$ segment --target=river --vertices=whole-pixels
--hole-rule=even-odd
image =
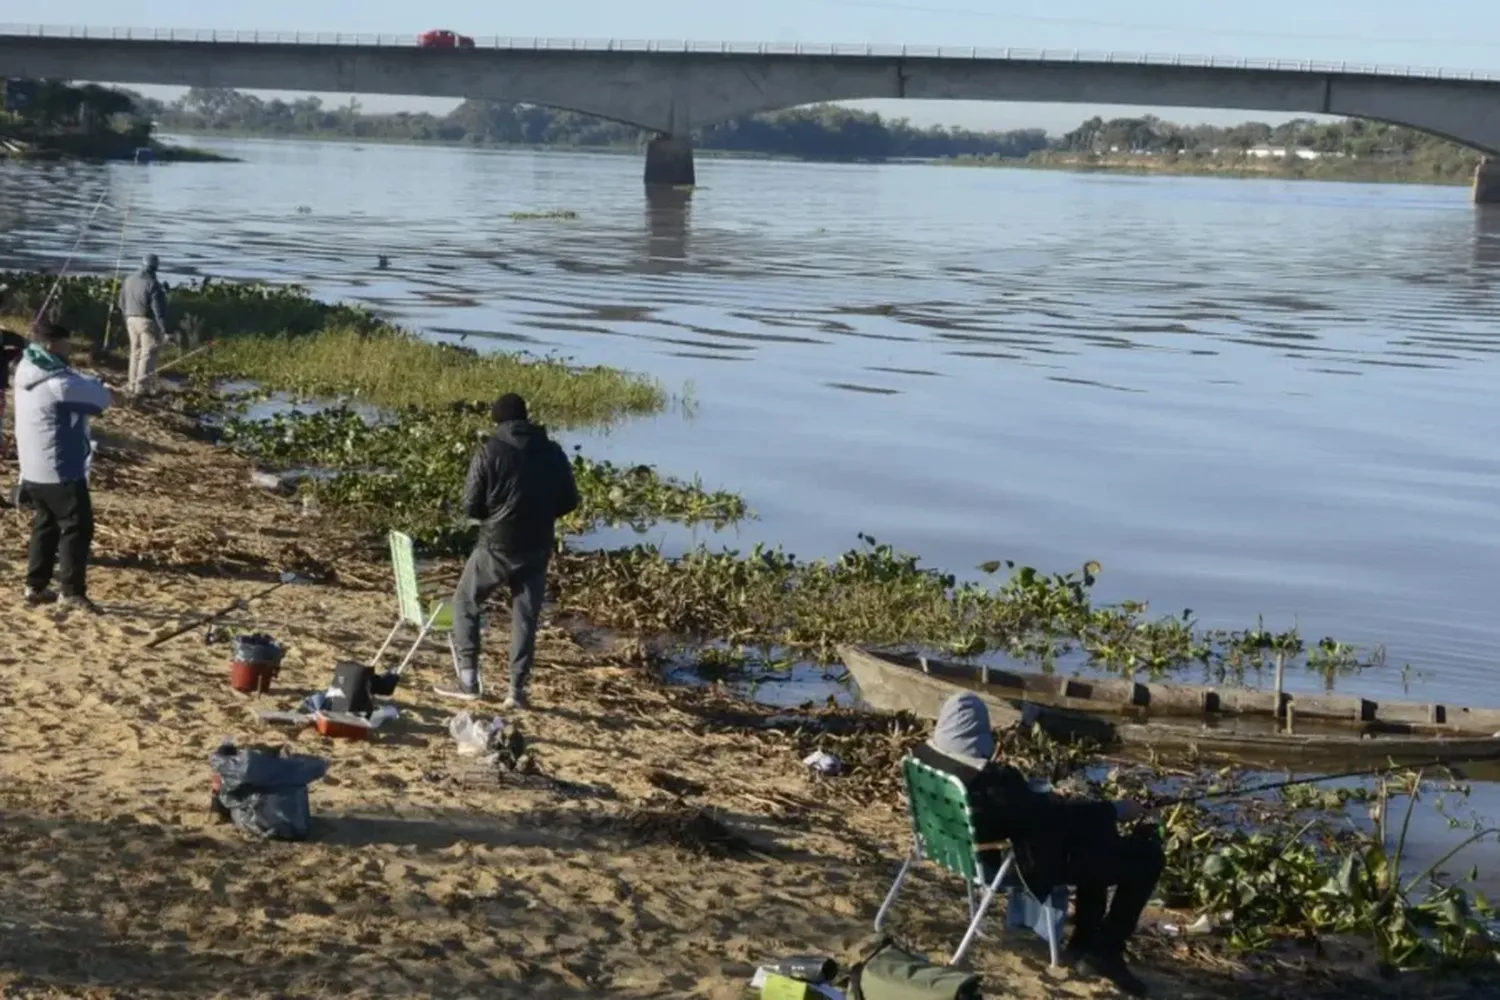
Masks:
[[[192,140],[246,160],[232,165],[0,166],[0,267],[51,267],[64,258],[90,206],[107,190],[110,206],[79,250],[84,269],[113,270],[124,218],[126,253],[159,252],[168,279],[196,274],[302,282],[322,297],[360,300],[436,337],[544,352],[643,371],[689,393],[697,405],[588,436],[592,455],[649,463],[743,493],[760,518],[714,542],[780,542],[801,556],[838,554],[864,531],[961,574],[994,557],[1062,571],[1100,560],[1099,599],[1147,598],[1160,614],[1190,609],[1207,626],[1287,628],[1387,650],[1388,663],[1347,685],[1375,697],[1423,697],[1499,707],[1500,587],[1500,456],[1485,441],[1500,412],[1500,213],[1475,211],[1462,188],[1118,176],[922,165],[833,165],[703,158],[692,198],[646,199],[637,156],[407,146]],[[649,537],[679,547],[695,539],[664,530]],[[561,208],[577,219],[512,219]]]

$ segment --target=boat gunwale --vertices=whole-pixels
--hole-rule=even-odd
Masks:
[[[1170,721],[1191,718],[1208,721],[1239,716],[1277,718],[1274,693],[1140,682],[1114,679],[1080,679],[957,662],[908,653],[894,653],[852,644],[839,646],[838,654],[857,681],[860,662],[869,670],[879,670],[898,685],[904,673],[983,694],[990,705],[1006,704],[1014,715],[1026,703],[1069,714],[1120,716],[1121,722],[1113,726],[1123,737],[1135,730],[1153,730],[1164,736],[1185,735],[1199,731]],[[1343,724],[1350,728],[1348,735],[1214,733],[1210,728],[1200,731],[1204,743],[1294,746],[1325,746],[1402,743],[1440,748],[1461,740],[1491,743],[1500,750],[1500,709],[1457,708],[1435,703],[1384,703],[1355,696],[1300,695],[1288,692],[1282,696],[1292,720],[1305,719],[1318,725]],[[1124,696],[1112,700],[1075,696],[1108,690]],[[1150,702],[1157,692],[1170,692],[1152,712]],[[1198,710],[1187,711],[1188,698],[1200,701]],[[1212,700],[1203,696],[1210,692],[1219,696]]]

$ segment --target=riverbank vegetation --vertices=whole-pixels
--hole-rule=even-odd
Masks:
[[[1158,674],[1191,668],[1234,681],[1283,654],[1331,677],[1379,663],[1331,639],[1313,642],[1257,624],[1232,631],[1199,628],[1189,614],[1155,617],[1143,601],[1100,607],[1090,597],[1101,567],[1091,562],[1070,573],[1049,574],[996,559],[975,568],[986,582],[964,582],[870,537],[836,559],[804,560],[770,547],[740,552],[699,547],[675,559],[656,546],[590,547],[588,534],[605,525],[727,525],[753,516],[740,496],[652,469],[598,461],[574,456],[583,505],[567,519],[552,581],[559,607],[649,641],[667,638],[710,659],[747,655],[824,658],[839,641],[911,643],[969,656],[996,649],[1056,667],[1070,657],[1119,673]],[[537,419],[567,429],[660,411],[668,400],[659,385],[627,373],[428,343],[359,308],[320,304],[298,289],[205,282],[171,289],[171,306],[178,316],[197,308],[208,349],[183,363],[193,386],[179,397],[195,417],[211,419],[222,443],[268,470],[321,469],[330,475],[299,480],[307,501],[363,545],[377,564],[385,531],[412,531],[428,554],[452,562],[473,540],[456,506],[469,458],[489,425],[487,401],[507,389],[527,393]],[[1401,775],[1367,790],[1251,796],[1232,808],[1176,806],[1161,817],[1169,861],[1161,888],[1166,905],[1202,918],[1233,949],[1254,951],[1285,942],[1354,934],[1372,943],[1382,968],[1494,967],[1489,902],[1444,872],[1449,859],[1413,876],[1401,863],[1406,824],[1386,829],[1393,803],[1463,791],[1441,775]],[[792,742],[798,755],[822,748],[838,754],[848,765],[845,778],[819,785],[825,806],[898,809],[899,756],[926,728],[908,717],[852,724],[836,712],[799,717]],[[1230,772],[1105,760],[1088,747],[1056,745],[1037,732],[1006,733],[1008,757],[1069,790],[1119,797],[1223,789],[1238,778]],[[83,330],[103,316],[112,286],[97,279],[69,278],[56,298],[58,318]],[[316,403],[253,419],[245,407],[269,396]],[[1,276],[34,297],[45,292],[47,279]],[[1375,806],[1378,826],[1350,822],[1350,808]],[[776,741],[785,753],[786,733],[749,729],[743,739]],[[1459,839],[1489,835],[1474,828]]]
[[[1357,119],[1326,123],[1301,118],[1276,126],[1252,122],[1228,127],[1179,125],[1149,116],[1108,120],[1094,117],[1047,148],[1018,162],[1028,166],[1150,174],[1348,181],[1378,183],[1405,182],[1444,184],[1470,184],[1480,153],[1410,128]],[[957,162],[973,165],[1014,165],[996,157],[962,157]]]
[[[204,151],[164,144],[153,140],[154,125],[144,98],[122,90],[91,84],[76,86],[60,81],[4,80],[0,103],[0,158],[35,159],[132,160],[148,157],[153,160],[189,162],[229,162],[230,158]]]
[[[1299,119],[1275,125],[1251,121],[1231,126],[1181,125],[1150,116],[1111,119],[1092,118],[1065,135],[1049,137],[1042,129],[984,131],[939,126],[920,128],[907,121],[830,104],[744,117],[696,130],[692,140],[699,149],[739,154],[850,161],[948,160],[969,165],[998,165],[1202,175],[1441,183],[1469,182],[1479,156],[1476,152],[1414,129],[1355,119],[1327,122]],[[190,133],[455,143],[483,146],[515,145],[621,149],[638,147],[649,135],[640,129],[572,112],[508,103],[467,100],[445,116],[422,113],[368,114],[356,103],[330,108],[315,98],[269,101],[231,90],[193,89],[177,102],[149,104],[162,126]]]

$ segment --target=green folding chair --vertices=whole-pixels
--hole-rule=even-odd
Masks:
[[[451,600],[435,597],[424,611],[420,592],[412,539],[402,532],[391,531],[389,539],[398,603],[398,616],[395,624],[371,662],[374,668],[403,628],[415,628],[418,635],[395,672],[400,675],[426,639],[434,633],[451,633],[453,626],[453,612]]]
[[[927,859],[965,881],[970,918],[965,934],[948,964],[957,964],[971,947],[996,893],[1003,889],[1030,894],[1016,871],[1014,850],[1007,850],[998,871],[990,881],[985,881],[967,790],[956,776],[934,769],[909,756],[901,761],[913,831],[913,845],[875,918],[875,931],[880,931],[913,865]],[[1039,904],[1049,916],[1044,926],[1052,966],[1060,965],[1056,914],[1050,901]],[[981,890],[976,906],[975,889]]]

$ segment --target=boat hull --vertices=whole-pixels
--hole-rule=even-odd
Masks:
[[[1432,726],[1413,723],[1337,721],[1292,711],[1292,732],[1274,715],[1247,712],[1167,716],[1165,721],[1151,718],[1137,706],[1122,706],[1118,702],[1062,696],[1058,678],[995,671],[1021,683],[987,684],[971,667],[876,652],[848,645],[839,651],[864,700],[873,709],[935,719],[942,704],[957,691],[972,691],[986,703],[995,727],[1035,723],[1057,739],[1090,739],[1103,745],[1155,754],[1200,757],[1294,766],[1315,760],[1318,764],[1379,765],[1500,758],[1500,735],[1471,733],[1455,726]],[[1048,683],[1025,686],[1033,676]]]

